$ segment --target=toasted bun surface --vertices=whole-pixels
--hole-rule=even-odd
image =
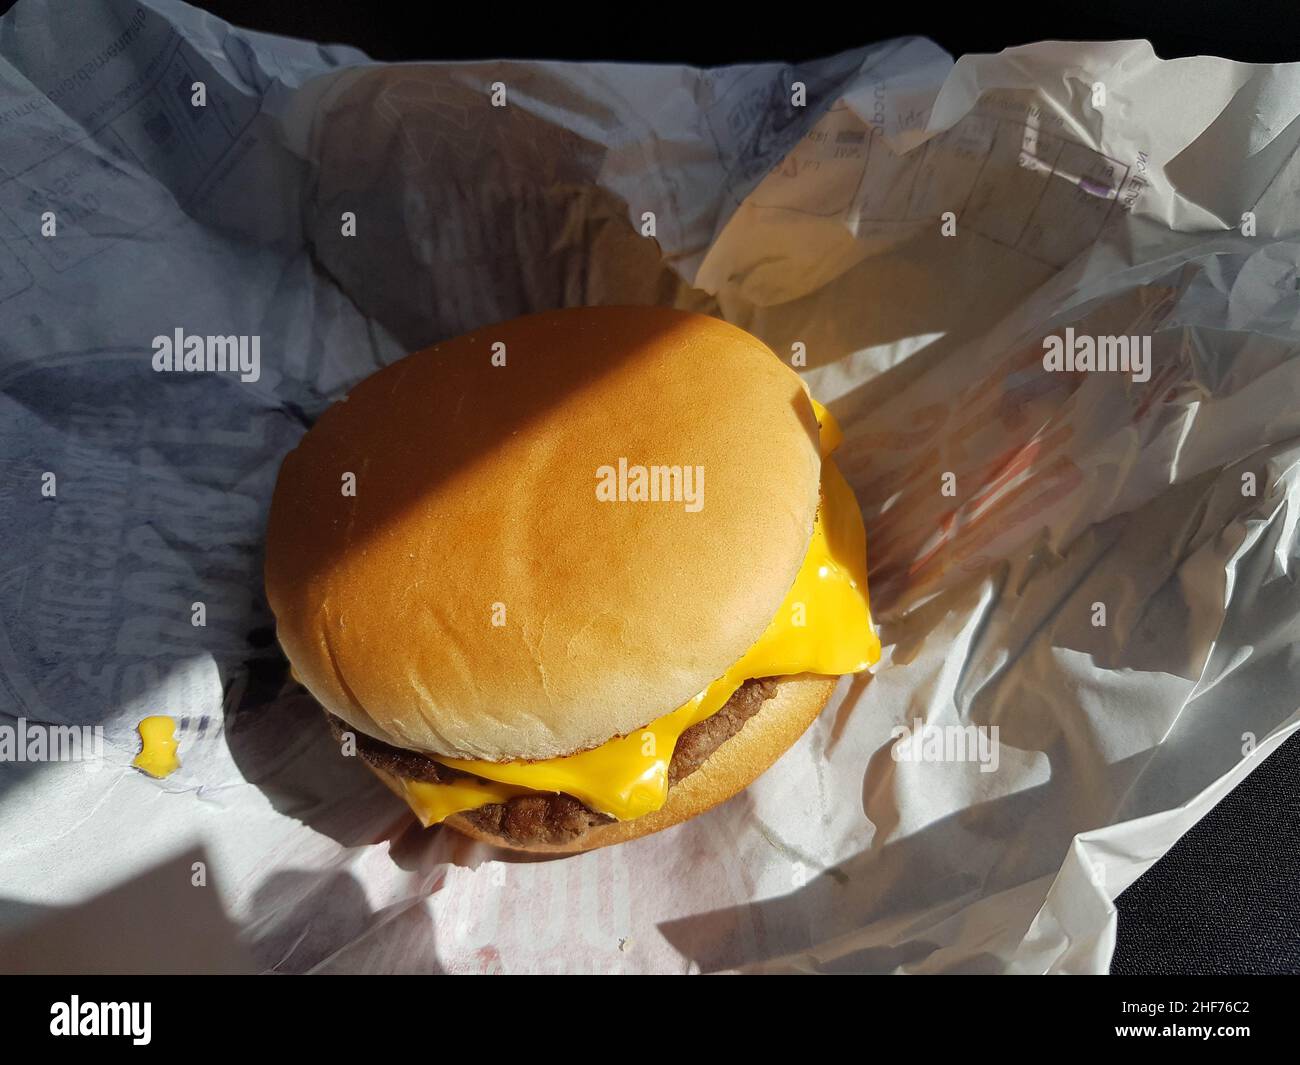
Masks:
[[[634,839],[674,826],[732,798],[765,772],[811,725],[833,694],[838,678],[802,675],[779,679],[777,691],[737,734],[727,739],[699,768],[671,788],[665,805],[653,813],[634,820],[596,826],[571,844],[539,844],[519,845],[481,830],[461,815],[453,815],[443,823],[462,833],[494,846],[518,852],[559,855],[578,853]]]
[[[759,341],[720,320],[662,308],[586,308],[533,315],[481,330],[407,357],[364,381],[325,413],[282,464],[267,532],[265,581],[280,640],[298,676],[325,708],[363,732],[399,746],[448,756],[499,761],[564,756],[625,734],[678,707],[727,670],[764,631],[788,591],[807,549],[816,512],[820,466],[815,415],[799,378]],[[622,457],[629,465],[704,468],[702,507],[693,511],[684,491],[676,502],[601,502],[596,493],[599,467],[617,467]]]

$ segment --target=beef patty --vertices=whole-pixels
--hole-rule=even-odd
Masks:
[[[476,827],[518,845],[574,842],[593,827],[613,821],[568,794],[538,792],[483,806],[461,814]],[[695,771],[725,742],[736,734],[776,691],[776,678],[746,680],[717,712],[687,729],[679,738],[668,771],[669,789]],[[422,782],[447,784],[459,779],[481,779],[447,766],[421,753],[392,746],[353,729],[358,753],[367,763],[391,775]],[[336,737],[349,729],[346,723],[327,714]]]

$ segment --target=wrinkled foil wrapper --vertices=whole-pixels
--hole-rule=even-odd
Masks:
[[[1300,66],[1250,66],[1212,58],[1159,61],[1146,42],[1033,45],[955,60],[926,39],[889,40],[797,66],[774,63],[716,69],[538,61],[377,65],[358,52],[242,31],[180,3],[23,0],[0,21],[0,720],[104,727],[99,763],[0,763],[0,927],[13,929],[121,883],[196,845],[257,969],[287,972],[1105,972],[1114,946],[1117,896],[1300,724],[1296,523],[1300,520],[1300,225]],[[672,831],[564,861],[513,861],[443,830],[425,831],[361,766],[340,757],[315,704],[289,680],[261,587],[262,534],[278,463],[319,413],[358,380],[413,349],[522,312],[593,303],[667,303],[726,317],[792,360],[846,430],[838,459],[865,510],[874,611],[887,652],[872,673],[843,679],[832,706],[771,771],[734,800]],[[260,378],[152,372],[150,339],[175,330],[261,337]],[[1150,338],[1150,375],[1044,371],[1044,339],[1074,334]],[[176,717],[182,769],[160,781],[131,768],[140,718]],[[903,737],[949,726],[980,727],[997,759],[927,758]],[[207,603],[207,626],[190,625],[192,602]],[[59,217],[58,237],[41,236],[44,211]],[[40,494],[47,471],[58,475],[57,500]]]

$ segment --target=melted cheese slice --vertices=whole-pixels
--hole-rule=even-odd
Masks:
[[[866,578],[865,531],[856,499],[834,462],[826,457],[840,442],[842,434],[830,413],[813,401],[821,429],[822,497],[807,555],[784,602],[760,639],[724,674],[686,704],[633,733],[582,753],[541,761],[499,763],[438,757],[439,762],[485,779],[438,785],[381,775],[390,788],[403,798],[427,827],[457,813],[531,792],[563,792],[618,820],[632,820],[659,809],[667,799],[669,766],[678,738],[693,725],[718,712],[745,680],[804,673],[835,675],[859,672],[879,660],[880,646],[870,616]]]

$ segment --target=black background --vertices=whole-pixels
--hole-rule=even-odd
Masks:
[[[1300,4],[1258,0],[1090,0],[1086,5],[977,3],[960,13],[946,0],[908,4],[702,4],[531,5],[521,12],[493,2],[477,5],[319,0],[205,0],[201,7],[237,25],[321,42],[352,44],[381,60],[516,58],[681,62],[708,66],[758,60],[800,61],[887,38],[912,34],[929,37],[955,56],[1040,40],[1104,40],[1146,38],[1163,59],[1205,53],[1250,62],[1288,62],[1300,59]],[[1300,735],[1273,755],[1119,899],[1119,936],[1113,973],[1199,973],[1300,972]]]
[[[235,24],[320,42],[355,44],[380,61],[505,58],[681,62],[707,66],[746,61],[809,59],[895,36],[926,35],[955,56],[968,52],[995,52],[1009,46],[1041,40],[1105,40],[1147,38],[1162,58],[1206,54],[1256,63],[1300,60],[1300,5],[1271,0],[1092,0],[1075,5],[1051,1],[953,4],[952,0],[925,0],[909,3],[783,3],[779,0],[739,4],[705,3],[597,4],[411,3],[400,0],[207,0],[197,5]]]

